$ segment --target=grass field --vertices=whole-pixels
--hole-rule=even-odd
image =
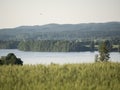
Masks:
[[[120,63],[94,63],[92,64],[73,64],[59,65],[53,64],[45,66],[46,65],[33,65],[15,66],[10,66],[12,65],[6,66],[0,66],[0,90],[120,90]]]

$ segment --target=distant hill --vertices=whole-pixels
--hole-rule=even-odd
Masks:
[[[0,40],[30,40],[28,39],[37,40],[67,40],[84,39],[101,39],[108,38],[106,39],[113,38],[120,38],[120,22],[110,22],[106,23],[90,23],[74,24],[50,24],[44,25],[38,26],[40,25],[32,26],[22,26],[14,28],[2,29],[0,29]]]

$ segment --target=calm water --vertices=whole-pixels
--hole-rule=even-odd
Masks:
[[[28,52],[20,51],[16,49],[0,49],[0,58],[1,56],[5,56],[9,53],[15,53],[16,56],[20,58],[21,58],[21,59],[24,63],[25,64],[46,64],[55,63],[59,64],[74,63],[93,63],[94,61],[95,55],[99,53],[97,52]],[[116,52],[112,52],[111,54],[110,52],[110,61],[116,62],[120,62],[120,53]]]

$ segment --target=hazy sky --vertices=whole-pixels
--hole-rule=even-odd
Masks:
[[[51,23],[58,23],[62,24],[67,23],[80,23],[97,22],[101,22],[116,21],[120,21],[120,0],[0,0],[0,28],[10,27],[14,27],[22,25],[41,25]]]

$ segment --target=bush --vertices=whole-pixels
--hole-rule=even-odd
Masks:
[[[16,57],[14,53],[10,53],[6,56],[2,56],[0,59],[0,65],[10,65],[8,64],[15,65],[13,64],[18,65],[23,65],[23,61],[19,58]]]

